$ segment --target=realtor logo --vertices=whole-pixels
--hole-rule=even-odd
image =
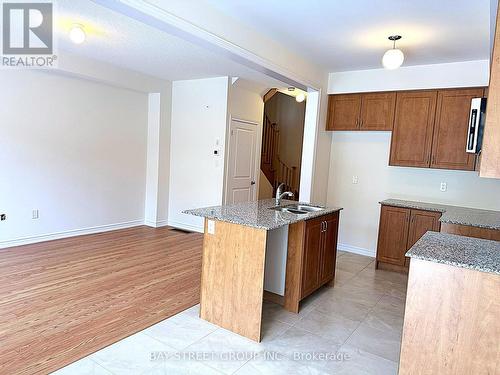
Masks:
[[[37,3],[26,3],[4,2],[2,5],[2,18],[3,22],[2,33],[3,48],[2,65],[5,67],[40,67],[45,68],[54,66],[54,61],[57,57],[53,55],[53,5],[51,2]]]

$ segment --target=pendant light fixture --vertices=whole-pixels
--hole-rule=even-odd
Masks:
[[[393,70],[399,68],[402,64],[404,60],[404,55],[401,50],[396,48],[396,42],[402,38],[400,35],[394,35],[387,38],[393,42],[393,48],[386,51],[382,59],[382,63],[385,69]]]
[[[79,24],[73,24],[70,30],[69,35],[70,38],[73,43],[79,45],[85,42],[86,38],[86,34],[83,25]]]

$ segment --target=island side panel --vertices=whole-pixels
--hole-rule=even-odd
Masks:
[[[303,263],[303,254],[305,235],[305,220],[289,225],[288,238],[288,248],[286,270],[285,292],[284,301],[284,308],[289,311],[296,313],[299,313],[299,306],[301,298]]]
[[[411,258],[399,370],[399,375],[409,375],[413,374],[428,375],[438,374],[442,375],[463,374],[496,374],[500,365],[500,347],[497,342],[500,335],[500,301],[498,297],[500,290],[500,276],[494,274]]]
[[[200,318],[258,342],[261,340],[261,329],[265,256],[267,231],[240,225],[215,220],[215,234],[209,234],[207,230],[208,219],[205,219],[201,287]]]

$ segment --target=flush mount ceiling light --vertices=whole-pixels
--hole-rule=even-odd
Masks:
[[[393,70],[399,68],[402,64],[404,60],[404,55],[402,51],[395,46],[396,42],[402,38],[400,35],[394,35],[387,38],[393,42],[393,48],[386,51],[382,59],[382,63],[385,69]]]
[[[72,42],[79,45],[80,44],[84,43],[86,39],[86,34],[83,26],[79,24],[73,24],[71,28],[69,34],[69,36]]]
[[[305,99],[306,98],[304,93],[299,93],[295,98],[298,103],[300,103],[304,101]]]

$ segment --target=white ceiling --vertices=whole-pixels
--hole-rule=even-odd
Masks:
[[[381,58],[386,49],[392,46],[387,37],[394,34],[402,35],[403,39],[397,44],[407,56],[404,65],[417,65],[485,59],[489,59],[489,44],[490,0],[290,0],[205,0],[217,9],[257,30],[261,31],[290,49],[296,51],[330,71],[340,71],[364,69],[381,68]]]
[[[142,23],[98,5],[88,0],[58,0],[57,5],[57,13],[55,19],[59,53],[69,52],[73,54],[103,61],[121,67],[167,80],[174,80],[193,79],[227,75],[240,77],[254,82],[247,84],[250,89],[261,91],[267,87],[286,87],[286,85],[262,74],[182,39],[151,27]],[[87,35],[87,41],[81,45],[75,45],[69,40],[68,31],[75,22],[84,25]]]

